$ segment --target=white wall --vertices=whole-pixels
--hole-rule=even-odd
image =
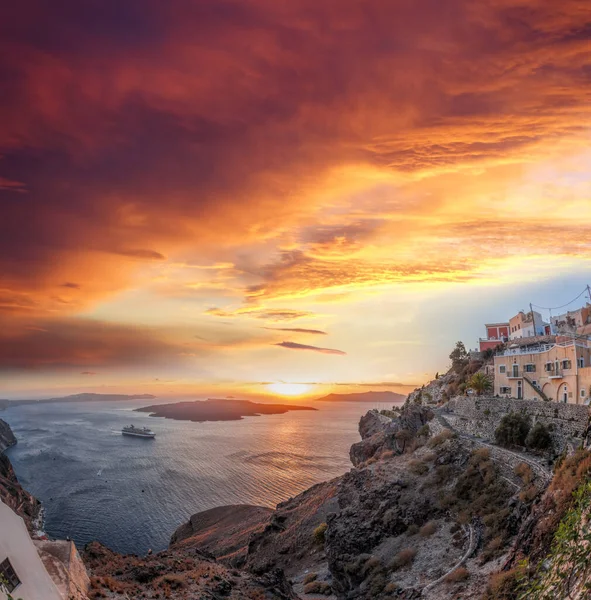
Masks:
[[[8,557],[21,583],[12,593],[13,597],[25,600],[63,600],[51,578],[48,574],[29,535],[23,520],[0,500],[0,563]],[[0,599],[4,600],[5,595],[0,592]]]

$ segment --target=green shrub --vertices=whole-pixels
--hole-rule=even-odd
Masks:
[[[425,423],[417,432],[417,436],[422,437],[428,437],[430,434],[430,430],[429,426]]]
[[[497,444],[504,447],[520,446],[524,446],[530,429],[530,423],[528,418],[524,415],[520,413],[514,413],[512,412],[502,418],[500,423],[495,432],[495,439]]]
[[[546,450],[552,448],[552,440],[548,428],[540,422],[537,422],[530,430],[526,438],[525,443],[527,447],[536,450]]]

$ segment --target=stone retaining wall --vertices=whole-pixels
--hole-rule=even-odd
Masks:
[[[579,445],[585,439],[589,425],[590,413],[589,407],[580,405],[563,404],[534,400],[523,400],[489,397],[466,397],[462,396],[451,399],[444,409],[446,419],[454,428],[463,433],[480,437],[484,439],[493,440],[495,431],[504,415],[513,412],[518,412],[526,414],[530,417],[532,424],[539,421],[548,426],[552,425],[551,432],[555,449],[559,452],[570,447]]]

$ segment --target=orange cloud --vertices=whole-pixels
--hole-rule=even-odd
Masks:
[[[158,289],[196,312],[224,318],[250,318],[279,322],[317,316],[305,306],[276,307],[275,300],[308,298],[345,303],[360,289],[387,284],[473,281],[500,262],[527,255],[589,257],[588,238],[591,216],[581,203],[569,205],[531,169],[586,152],[591,116],[588,6],[582,1],[508,0],[478,4],[467,0],[382,0],[327,2],[296,0],[287,3],[270,0],[160,3],[146,0],[97,7],[69,0],[58,7],[35,0],[10,7],[0,22],[0,300],[1,321],[37,319],[61,324],[120,292]],[[32,364],[82,363],[99,351],[83,351],[64,333],[52,359],[45,341],[15,338],[18,358],[2,355],[8,365],[24,364],[30,350]],[[588,200],[588,175],[564,169],[565,179],[555,178],[572,195]],[[145,334],[148,353],[183,353],[160,331]],[[175,264],[194,271],[197,260],[208,266],[193,281],[176,279]],[[141,348],[115,335],[124,355],[141,356]],[[105,361],[118,356],[114,348],[105,349]],[[517,193],[527,174],[529,187]],[[570,212],[565,218],[552,205]]]

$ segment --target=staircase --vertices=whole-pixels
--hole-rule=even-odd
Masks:
[[[546,394],[526,376],[524,374],[522,377],[534,390],[543,400],[549,402],[550,400]]]

